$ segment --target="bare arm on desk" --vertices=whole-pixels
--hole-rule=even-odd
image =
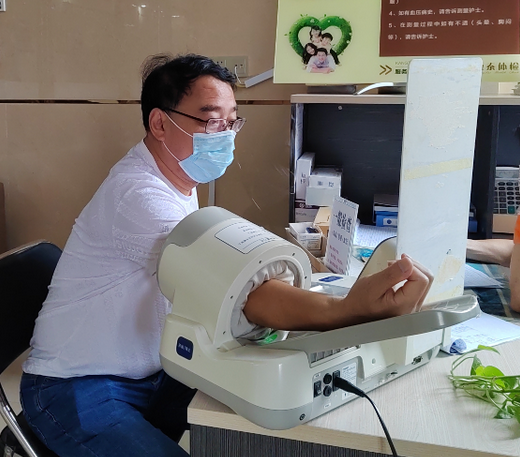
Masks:
[[[433,280],[433,276],[427,269],[408,257],[404,256],[383,271],[360,279],[356,282],[347,296],[342,299],[297,288],[277,280],[267,281],[250,294],[244,308],[244,313],[249,321],[265,327],[287,330],[328,330],[409,313],[419,310]],[[400,289],[394,292],[393,287],[402,281],[406,281]]]
[[[466,255],[468,259],[475,260],[480,262],[493,263],[508,267],[510,266],[513,249],[513,240],[503,239],[495,239],[475,240],[467,239],[467,250]]]
[[[479,261],[499,264],[503,266],[511,268],[510,277],[510,284],[511,300],[510,305],[513,310],[520,312],[520,244],[515,245],[513,240],[501,239],[488,239],[484,240],[468,240],[467,249],[467,258]]]

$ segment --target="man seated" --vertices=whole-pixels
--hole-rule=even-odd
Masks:
[[[28,359],[24,364],[21,385],[21,404],[29,425],[48,448],[62,457],[129,457],[136,456],[171,457],[187,455],[176,443],[187,426],[187,407],[195,392],[165,374],[161,368],[159,351],[162,328],[172,306],[159,290],[156,275],[157,261],[164,241],[178,222],[198,208],[196,186],[219,178],[233,160],[234,138],[246,121],[237,116],[237,104],[234,97],[235,75],[206,57],[190,54],[175,58],[165,55],[152,56],[144,63],[142,75],[141,108],[145,135],[114,167],[76,220],[53,277],[48,296],[37,319]],[[287,330],[325,330],[408,313],[419,310],[432,281],[432,275],[423,267],[405,255],[383,271],[359,280],[345,299],[335,299],[285,284],[283,266],[260,280],[239,312],[249,323],[269,328]],[[395,292],[393,287],[403,281],[404,285]]]

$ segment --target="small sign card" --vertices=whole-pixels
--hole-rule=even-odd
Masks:
[[[332,207],[325,259],[325,266],[335,273],[348,275],[350,267],[350,260],[359,205],[338,196],[334,198]]]

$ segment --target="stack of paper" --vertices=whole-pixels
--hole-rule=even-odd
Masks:
[[[478,317],[451,327],[451,334],[452,346],[441,349],[445,352],[450,353],[463,353],[476,348],[480,345],[490,346],[494,346],[520,338],[520,326],[511,323],[494,316],[483,313]],[[452,344],[458,340],[462,340],[463,344]]]

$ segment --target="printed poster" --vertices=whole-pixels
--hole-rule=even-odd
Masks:
[[[483,60],[483,80],[494,82],[520,82],[520,0],[279,0],[275,56],[274,83],[343,84],[365,84],[377,82],[406,82],[409,61],[415,57],[437,57],[480,56]]]

